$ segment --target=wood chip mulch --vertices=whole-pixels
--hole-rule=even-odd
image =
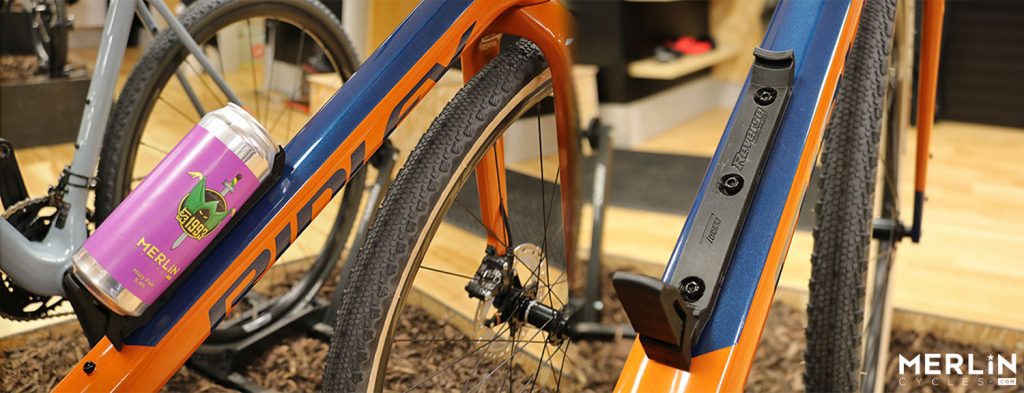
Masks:
[[[802,390],[805,312],[777,302],[771,312],[746,388],[749,392],[789,392]],[[0,385],[5,391],[34,392],[49,391],[59,380],[88,350],[86,340],[77,335],[55,333],[21,346],[3,350],[0,368]],[[245,375],[267,388],[285,392],[313,391],[317,388],[328,346],[325,342],[310,337],[293,337],[270,349],[261,357],[252,361],[244,371]],[[577,354],[576,365],[587,378],[586,385],[574,388],[583,391],[605,392],[611,390],[630,348],[630,339],[609,343],[575,343]],[[470,342],[447,342],[441,346],[419,345],[400,345],[392,360],[392,370],[402,371],[388,378],[398,387],[406,387],[413,381],[440,370],[435,358],[449,359],[472,349]],[[890,345],[890,353],[910,355],[928,352],[975,353],[979,356],[995,353],[1010,354],[1014,351],[1001,351],[997,348],[971,346],[906,331],[894,331]],[[888,370],[886,391],[907,392],[913,391],[932,392],[1015,391],[1011,389],[996,390],[991,386],[966,386],[941,383],[937,386],[900,385],[896,361],[893,357]],[[213,392],[231,391],[212,382],[185,366],[167,384],[164,391]],[[418,310],[403,320],[403,327],[439,331],[453,328],[435,320],[422,310]],[[450,391],[459,389],[448,380],[465,380],[465,375],[437,377],[438,384],[417,386],[428,391]],[[609,307],[608,320],[624,322],[625,318],[615,299],[610,296],[605,300]],[[532,376],[517,368],[514,378],[518,381],[528,381]],[[497,386],[484,385],[482,391],[493,391]],[[458,369],[469,373],[469,366]],[[445,333],[458,334],[453,329]]]
[[[16,81],[28,80],[36,77],[38,68],[38,61],[35,56],[9,55],[2,55],[0,58],[0,82],[9,83]]]

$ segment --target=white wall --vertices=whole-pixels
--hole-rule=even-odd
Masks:
[[[73,18],[74,28],[69,35],[69,46],[72,48],[93,48],[98,47],[102,30],[106,16],[107,7],[106,0],[79,0],[77,3],[69,7],[68,11]]]
[[[612,127],[616,147],[628,148],[673,128],[703,113],[716,108],[733,106],[741,88],[741,83],[720,80],[710,76],[706,76],[680,85],[668,90],[628,103],[604,103],[600,108],[602,122]]]

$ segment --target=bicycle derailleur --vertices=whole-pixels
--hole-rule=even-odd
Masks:
[[[0,303],[0,317],[11,320],[25,321],[62,316],[70,313],[56,312],[57,307],[64,303],[64,299],[60,297],[41,296],[33,294],[21,287],[5,274],[0,274],[0,282],[3,299]],[[54,205],[50,197],[42,197],[22,200],[4,211],[2,219],[6,220],[28,239],[32,241],[39,241],[43,239],[51,224],[58,216],[59,208]]]
[[[47,196],[30,199],[14,153],[14,149],[10,141],[0,138],[0,200],[5,208],[1,216],[30,241],[42,241],[45,237],[52,225],[63,226],[69,206],[64,200],[65,191],[68,186],[75,186],[91,188],[95,185],[95,180],[91,178],[81,181],[67,168],[63,171],[57,185],[50,188]],[[56,309],[65,302],[64,298],[56,296],[42,296],[34,294],[20,286],[4,273],[0,272],[0,291],[4,291],[0,303],[0,318],[18,321],[25,321],[69,315],[73,312],[61,312]],[[87,221],[93,222],[92,211],[87,211]]]

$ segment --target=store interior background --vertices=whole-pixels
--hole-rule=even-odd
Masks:
[[[1024,346],[1024,313],[1018,312],[1024,284],[1024,172],[1017,163],[1024,153],[1024,48],[1018,44],[1024,39],[1024,12],[1002,13],[995,1],[961,2],[949,1],[939,87],[938,122],[933,133],[924,232],[920,244],[901,243],[892,276],[893,326],[977,342]],[[634,1],[575,1],[579,33],[577,82],[584,111],[597,114],[613,131],[617,152],[604,246],[608,271],[626,267],[659,275],[673,248],[695,188],[718,141],[751,62],[751,49],[760,42],[771,2],[762,0],[716,0],[708,2]],[[358,52],[365,57],[415,7],[415,0],[347,1],[341,18]],[[70,159],[74,149],[70,141],[77,130],[77,117],[71,128],[56,130],[64,136],[16,151],[32,195],[42,195]],[[781,277],[776,300],[804,307],[810,270],[812,200],[807,200]],[[81,0],[71,8],[76,26],[71,36],[72,60],[92,67],[105,12],[105,0]],[[461,84],[460,74],[450,71],[401,126],[395,143],[407,154],[417,138]],[[661,36],[710,34],[717,46],[709,53],[663,64],[647,58]],[[72,317],[27,323],[0,321],[0,343],[32,330],[69,322]],[[901,192],[911,194],[914,129],[911,125],[904,137]],[[329,78],[311,79],[313,109],[330,96],[337,84]],[[141,38],[139,47],[129,49],[120,84],[140,55],[147,39]],[[661,177],[630,174],[627,170],[649,165]],[[902,198],[902,212],[912,212],[912,198]],[[649,194],[659,192],[660,198],[636,200],[636,194]],[[13,115],[4,111],[5,124]]]

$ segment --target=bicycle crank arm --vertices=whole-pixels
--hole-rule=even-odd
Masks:
[[[793,84],[794,59],[792,50],[778,52],[756,48],[749,84],[745,90],[717,162],[704,183],[703,197],[691,217],[694,221],[685,236],[679,265],[665,282],[648,277],[616,272],[613,281],[627,314],[637,333],[648,357],[683,370],[689,370],[692,348],[700,337],[714,307],[747,213],[787,104]]]
[[[0,138],[0,202],[2,202],[3,210],[8,209],[16,203],[26,199],[29,197],[19,166],[14,153],[14,148],[12,144],[5,139]]]

